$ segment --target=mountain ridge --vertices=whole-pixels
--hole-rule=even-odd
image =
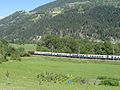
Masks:
[[[57,35],[61,37],[65,36],[69,36],[77,38],[86,38],[86,37],[90,39],[109,40],[111,40],[111,38],[118,39],[120,39],[120,35],[119,37],[120,31],[120,19],[119,21],[120,15],[120,7],[119,9],[120,1],[118,0],[57,0],[55,1],[42,6],[35,8],[35,9],[28,12],[24,11],[18,11],[7,17],[1,20],[0,21],[0,37],[9,41],[10,42],[27,42],[36,41],[40,39],[39,37],[43,36],[43,37],[48,34],[52,34]],[[114,1],[114,4],[110,4],[113,3]]]

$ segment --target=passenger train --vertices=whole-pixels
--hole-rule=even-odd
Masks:
[[[88,59],[94,59],[107,60],[120,60],[120,56],[114,55],[99,55],[85,54],[77,54],[63,53],[49,52],[43,52],[33,51],[29,51],[27,52],[33,55],[37,55],[50,56],[62,57],[75,58]]]

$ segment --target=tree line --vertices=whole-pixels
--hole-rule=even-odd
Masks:
[[[120,55],[120,43],[117,43],[113,44],[113,43],[109,41],[99,42],[91,41],[88,39],[76,39],[72,37],[66,36],[62,38],[59,37],[54,35],[50,35],[46,36],[40,40],[37,44],[37,51],[50,52],[54,51],[52,52],[68,53],[74,53],[78,54],[76,53],[83,54],[91,54],[106,55],[111,55],[115,54],[116,55]]]

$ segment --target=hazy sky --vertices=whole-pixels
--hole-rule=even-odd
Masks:
[[[3,16],[7,16],[15,12],[15,11],[26,10],[24,11],[29,11],[34,9],[39,6],[43,5],[49,2],[56,1],[54,0],[0,0],[0,17]]]

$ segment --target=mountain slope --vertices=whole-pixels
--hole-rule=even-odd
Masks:
[[[119,37],[120,31],[120,19],[119,21],[120,15],[120,1],[118,0],[59,0],[55,1],[39,7],[29,12],[22,11],[18,11],[11,15],[1,20],[0,21],[0,38],[6,39],[7,40],[11,42],[29,42],[38,40],[43,36],[47,34],[53,34],[57,35],[61,37],[66,36],[71,36],[77,38],[83,38],[87,37],[91,39],[109,40],[112,38],[116,39],[120,39],[120,35]]]

